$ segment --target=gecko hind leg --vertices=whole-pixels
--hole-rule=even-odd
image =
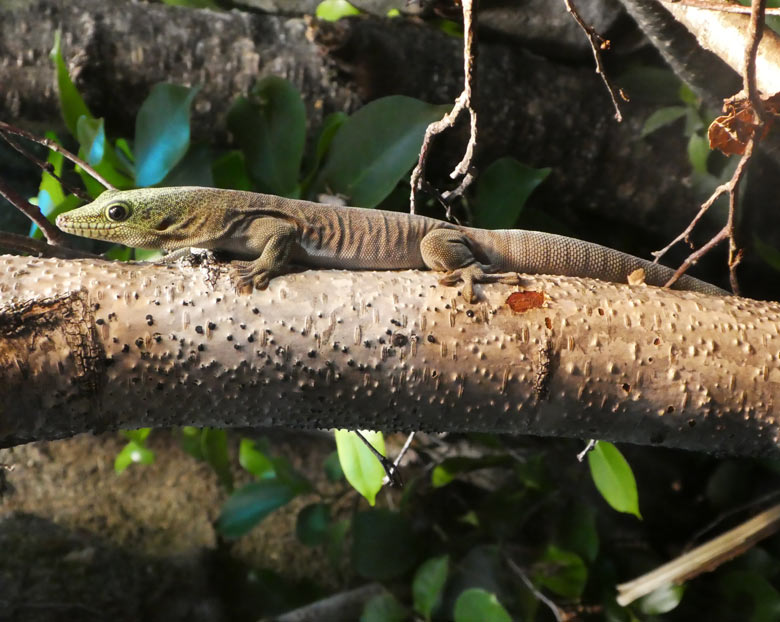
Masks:
[[[470,303],[476,302],[473,285],[498,282],[518,286],[522,281],[517,273],[498,273],[495,266],[478,262],[474,254],[472,240],[460,230],[442,228],[431,231],[423,238],[420,248],[424,263],[432,270],[447,273],[439,279],[441,284],[450,286],[463,281],[462,295]]]

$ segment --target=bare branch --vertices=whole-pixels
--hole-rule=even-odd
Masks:
[[[31,204],[6,183],[1,177],[0,180],[0,196],[2,196],[34,222],[41,230],[49,243],[53,245],[62,245],[65,240],[64,234],[57,229],[52,223],[47,220],[38,207]]]
[[[61,154],[69,160],[80,167],[107,189],[115,189],[114,186],[107,181],[92,167],[80,158],[54,141],[44,138],[39,137],[22,129],[0,121],[0,132],[16,135],[44,146],[51,150]]]
[[[451,202],[465,191],[475,177],[471,172],[471,165],[477,141],[477,113],[473,106],[472,97],[474,84],[476,80],[476,13],[474,9],[475,0],[462,0],[464,35],[464,87],[451,110],[440,120],[430,124],[426,129],[418,161],[411,176],[410,211],[415,214],[416,206],[416,191],[425,186],[424,174],[428,155],[433,137],[452,127],[463,110],[469,110],[470,130],[469,140],[462,159],[449,176],[453,179],[463,175],[461,183],[454,189],[441,195],[444,200],[447,220],[452,220]]]
[[[604,69],[601,57],[601,50],[608,50],[610,46],[610,41],[599,34],[589,25],[582,18],[571,0],[563,0],[567,10],[586,35],[590,43],[596,65],[596,72],[601,78],[604,83],[611,98],[615,111],[615,118],[618,122],[622,122],[622,115],[618,101],[618,96],[625,100],[625,96],[612,85]]]

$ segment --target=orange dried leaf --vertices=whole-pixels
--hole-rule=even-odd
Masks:
[[[544,293],[535,291],[524,291],[522,292],[516,292],[510,295],[506,301],[507,305],[514,311],[519,313],[527,311],[531,309],[540,308],[544,302]]]

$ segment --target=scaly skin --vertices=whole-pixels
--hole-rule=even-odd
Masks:
[[[474,302],[473,283],[497,282],[520,284],[518,273],[539,273],[592,278],[624,283],[632,271],[643,267],[647,284],[661,286],[672,276],[672,269],[599,245],[552,234],[519,230],[490,231],[459,226],[425,217],[403,213],[335,206],[241,191],[194,187],[176,187],[104,192],[95,202],[59,216],[56,225],[65,232],[142,248],[172,250],[193,247],[224,251],[245,261],[238,261],[239,285],[265,289],[271,278],[286,271],[289,262],[314,267],[349,269],[429,269],[446,272],[441,282],[450,285],[462,280],[464,298]],[[685,275],[673,287],[717,295],[727,294],[724,290]]]

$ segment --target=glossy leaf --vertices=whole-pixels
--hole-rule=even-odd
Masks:
[[[574,553],[559,548],[553,545],[549,545],[542,557],[534,564],[533,581],[538,584],[565,598],[576,599],[581,595],[587,580],[587,569],[581,558]]]
[[[384,592],[375,596],[366,602],[362,614],[360,618],[360,622],[402,622],[407,619],[407,611],[394,595],[388,592]]]
[[[77,137],[77,126],[79,118],[85,116],[92,119],[92,115],[71,79],[61,51],[61,33],[58,29],[55,34],[55,41],[50,56],[55,66],[60,106],[64,122],[72,136]]]
[[[260,449],[255,441],[247,438],[242,438],[240,442],[239,451],[239,463],[244,469],[259,479],[275,477],[275,470],[272,461]]]
[[[327,479],[331,482],[336,482],[344,478],[344,474],[339,460],[338,453],[335,451],[328,455],[328,456],[324,462],[324,468]]]
[[[281,196],[294,197],[298,195],[298,180],[305,141],[306,113],[299,91],[288,81],[276,76],[268,76],[259,82],[253,90],[257,103],[244,98],[237,99],[228,113],[228,127],[240,146],[245,158],[249,175],[260,191],[273,193]]]
[[[596,528],[595,511],[592,507],[582,504],[576,504],[563,513],[560,537],[560,543],[567,549],[571,550],[589,562],[593,562],[598,554],[599,548],[599,536]]]
[[[514,227],[524,204],[533,191],[550,173],[550,168],[535,169],[525,165],[509,156],[495,161],[483,172],[478,181],[474,212],[475,226],[488,229],[506,229]]]
[[[213,187],[212,167],[213,163],[213,158],[210,146],[205,143],[191,143],[185,154],[165,177],[161,183],[162,186],[170,187],[177,186],[200,186]]]
[[[84,154],[84,158],[89,165],[94,166],[98,164],[103,160],[106,149],[106,140],[103,119],[88,118],[87,116],[82,116],[78,119],[77,126],[77,139]]]
[[[638,493],[635,479],[631,468],[619,450],[611,443],[600,441],[588,455],[588,460],[593,481],[600,493],[610,506],[617,511],[632,514],[641,519],[638,503]]]
[[[218,531],[227,538],[237,538],[245,534],[258,524],[273,511],[285,505],[295,497],[295,491],[287,484],[275,479],[270,479],[248,484],[234,492],[224,505],[216,524]]]
[[[317,546],[325,542],[328,536],[328,531],[330,523],[330,505],[323,503],[313,503],[303,508],[298,514],[296,522],[296,535],[299,541],[310,547]]]
[[[215,187],[222,188],[249,191],[253,189],[252,184],[247,172],[244,157],[241,151],[233,150],[226,153],[213,162],[212,169],[212,173]]]
[[[376,495],[381,488],[385,472],[384,468],[377,458],[355,433],[347,430],[336,430],[335,435],[338,455],[342,470],[348,482],[368,501],[372,507],[375,503]],[[384,439],[381,432],[363,431],[363,435],[380,454],[385,455]]]
[[[690,136],[688,144],[688,154],[689,160],[694,170],[699,173],[707,174],[707,164],[708,158],[711,152],[708,139],[697,133],[695,133]]]
[[[216,474],[222,486],[229,492],[233,490],[233,476],[230,468],[230,464],[227,447],[227,438],[226,431],[222,429],[210,428],[203,428],[201,435],[201,448],[203,456],[206,461],[212,468]]]
[[[375,207],[388,195],[416,161],[425,131],[429,123],[439,119],[449,110],[450,106],[435,106],[406,96],[396,95],[375,100],[364,106],[343,123],[334,136],[324,165],[314,184],[314,191],[340,194],[346,196],[350,205],[365,207]]]
[[[345,0],[324,0],[318,4],[315,14],[317,18],[327,21],[336,21],[344,17],[361,14],[358,9]]]
[[[412,584],[413,601],[415,610],[427,620],[431,620],[431,614],[439,601],[448,576],[449,564],[449,557],[446,555],[432,558],[423,563],[416,572]]]
[[[148,427],[132,430],[124,430],[120,433],[126,438],[139,444],[144,444],[149,436],[151,432],[152,428]]]
[[[685,590],[685,585],[675,585],[667,584],[655,590],[641,599],[638,604],[640,611],[647,615],[660,615],[671,611],[677,607],[681,600]]]
[[[141,106],[136,117],[135,132],[134,155],[136,170],[136,184],[140,187],[148,187],[160,182],[171,171],[187,152],[190,140],[190,106],[200,87],[191,88],[167,83],[154,85],[149,95]]]
[[[201,441],[201,437],[202,429],[190,426],[185,426],[180,429],[180,436],[179,438],[182,449],[193,457],[198,460],[203,460],[204,458]]]
[[[63,155],[49,149],[46,162],[50,165],[55,176],[46,171],[42,172],[41,180],[37,197],[37,201],[30,201],[37,204],[37,205],[43,215],[51,219],[56,207],[62,203],[65,199],[65,193],[60,182],[57,178],[61,177],[63,169],[64,159]],[[30,236],[41,239],[43,236],[36,224],[32,223],[30,227]],[[52,132],[47,132],[45,135],[47,139],[51,140],[59,144],[59,138]]]
[[[512,618],[493,593],[488,592],[480,588],[470,588],[461,593],[455,602],[454,615],[455,622],[512,622]]]
[[[726,602],[731,603],[731,608],[736,614],[737,610],[740,615],[734,618],[746,622],[776,622],[780,617],[780,592],[764,576],[754,571],[737,570],[725,574],[720,581],[721,592]],[[745,595],[751,603],[749,616],[745,608]]]
[[[117,474],[121,473],[129,466],[134,463],[143,464],[150,464],[154,462],[155,456],[153,451],[134,441],[130,441],[125,446],[116,456],[114,464],[114,469]]]
[[[356,573],[365,578],[382,581],[397,577],[415,565],[418,553],[414,535],[407,520],[399,514],[385,509],[376,509],[354,514],[352,529],[352,564]]]
[[[685,106],[667,106],[659,109],[654,112],[648,117],[643,126],[640,136],[645,137],[663,127],[672,123],[685,116],[687,110]]]

